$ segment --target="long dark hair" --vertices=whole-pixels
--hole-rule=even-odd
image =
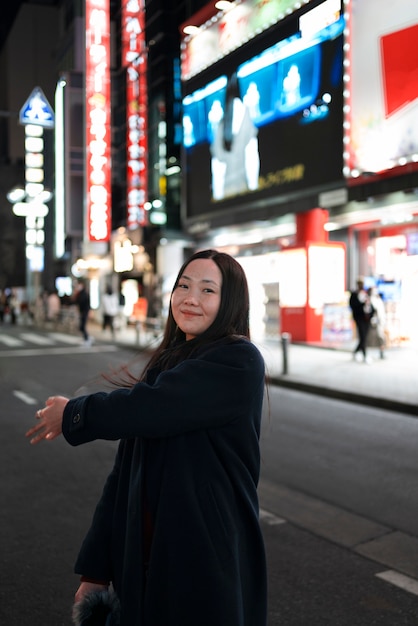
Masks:
[[[184,333],[178,327],[172,314],[171,299],[163,339],[144,370],[158,364],[163,369],[172,366],[190,356],[198,349],[204,345],[226,337],[232,338],[243,337],[250,338],[249,321],[249,294],[247,280],[242,266],[230,255],[213,249],[207,249],[195,253],[183,264],[179,271],[171,293],[172,295],[187,267],[193,261],[199,259],[209,259],[214,261],[220,270],[222,277],[221,300],[219,309],[215,319],[208,329],[193,339],[186,341]]]

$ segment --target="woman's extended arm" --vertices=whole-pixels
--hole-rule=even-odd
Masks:
[[[77,445],[98,439],[113,440],[136,437],[160,437],[173,436],[199,429],[216,428],[248,414],[255,395],[264,384],[264,363],[258,349],[248,341],[220,345],[209,351],[201,358],[187,359],[174,368],[161,373],[154,385],[139,383],[130,389],[118,389],[109,393],[101,392],[68,400],[60,396],[49,398],[46,407],[37,413],[39,423],[28,431],[27,435],[34,444],[44,439],[53,439],[62,433],[70,444]]]

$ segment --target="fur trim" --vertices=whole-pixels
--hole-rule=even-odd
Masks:
[[[120,626],[120,606],[119,601],[115,593],[107,591],[97,591],[89,593],[79,602],[74,604],[72,618],[75,626]]]

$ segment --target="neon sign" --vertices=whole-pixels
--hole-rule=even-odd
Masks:
[[[111,230],[111,169],[110,148],[111,144],[110,109],[110,27],[109,4],[107,0],[86,0],[86,141],[87,149],[86,170],[87,192],[87,240],[99,242],[109,241]]]
[[[147,200],[148,187],[147,183],[148,171],[147,154],[148,150],[147,133],[147,83],[146,79],[147,63],[145,37],[145,0],[124,0],[122,7],[122,64],[126,68],[127,116],[127,227],[131,230],[147,224],[147,219],[144,205]]]

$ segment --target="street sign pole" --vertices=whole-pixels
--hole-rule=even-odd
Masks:
[[[41,274],[44,268],[44,219],[48,213],[48,208],[41,197],[45,194],[44,179],[44,146],[43,133],[45,128],[54,128],[55,119],[53,111],[40,87],[36,87],[31,93],[19,113],[19,123],[25,127],[25,201],[14,207],[16,211],[20,210],[20,215],[25,216],[26,234],[26,288],[28,305],[34,304],[41,292]]]

